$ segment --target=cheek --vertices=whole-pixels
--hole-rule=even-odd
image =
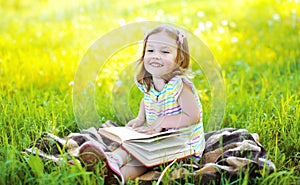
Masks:
[[[175,69],[177,65],[176,64],[175,62],[171,62],[167,64],[167,68],[171,70]]]
[[[150,66],[149,61],[147,58],[144,58],[143,63],[143,65],[148,72],[149,64]]]
[[[148,65],[150,60],[150,57],[144,57],[144,60],[143,61],[144,65]]]
[[[166,60],[166,65],[169,67],[173,68],[177,66],[178,68],[178,66],[175,61],[175,58],[171,56],[167,58],[166,58],[165,62]]]
[[[145,61],[149,61],[151,58],[152,57],[147,54],[145,54],[143,60]]]

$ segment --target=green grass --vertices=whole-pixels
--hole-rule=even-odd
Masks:
[[[270,158],[276,165],[277,171],[270,175],[262,171],[262,178],[256,179],[258,184],[300,184],[300,156],[300,103],[299,96],[300,76],[300,31],[300,2],[295,0],[285,1],[266,0],[258,1],[216,1],[154,1],[150,2],[134,1],[127,3],[120,1],[62,1],[2,0],[0,4],[0,150],[0,184],[94,184],[103,182],[102,172],[94,174],[87,172],[78,165],[74,166],[65,165],[57,166],[50,163],[45,164],[33,155],[27,159],[21,156],[21,151],[38,138],[43,131],[50,132],[63,137],[78,130],[73,113],[72,100],[72,87],[68,84],[73,81],[80,60],[94,41],[107,32],[119,27],[121,21],[132,22],[139,20],[158,20],[183,26],[200,37],[212,51],[220,64],[226,83],[226,110],[222,127],[244,128],[259,134],[261,143],[267,150]],[[97,106],[101,123],[107,119],[118,121],[109,105],[110,81],[102,80],[103,84],[97,88]],[[201,78],[195,80],[198,84],[205,110],[210,110],[210,90],[206,81]],[[136,98],[137,91],[133,87],[130,100],[132,112],[136,113],[138,102]],[[223,178],[224,184],[247,184],[246,177],[237,182],[230,182]],[[213,26],[203,31],[199,31],[203,24]],[[102,102],[108,100],[107,106]],[[206,121],[209,114],[205,114]],[[127,60],[127,56],[121,60]]]

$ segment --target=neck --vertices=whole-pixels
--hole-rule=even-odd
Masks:
[[[153,80],[154,88],[158,91],[164,90],[163,89],[165,85],[165,83],[164,79],[157,77],[153,77]]]

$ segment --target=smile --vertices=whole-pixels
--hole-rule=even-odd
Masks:
[[[159,63],[155,62],[151,62],[150,65],[150,66],[155,67],[162,67],[163,65]]]

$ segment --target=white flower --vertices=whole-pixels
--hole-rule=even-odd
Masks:
[[[208,28],[209,29],[210,28],[214,25],[213,24],[211,21],[206,21],[205,25],[207,29]]]
[[[233,43],[237,43],[238,42],[238,38],[234,36],[234,37],[231,38],[231,42]]]
[[[69,84],[69,86],[74,86],[74,81],[70,81]]]
[[[203,22],[199,22],[198,25],[197,29],[202,32],[206,30],[205,24]]]
[[[122,19],[119,19],[119,22],[120,26],[124,26],[126,24],[126,20],[124,18],[120,18]]]
[[[273,20],[278,21],[280,20],[280,15],[276,13],[274,14],[273,15]]]
[[[200,34],[200,30],[198,28],[196,29],[195,29],[193,33],[196,35],[199,35]]]
[[[220,23],[224,26],[227,26],[228,24],[228,20],[224,20]]]
[[[218,27],[218,32],[221,34],[225,33],[225,29],[223,27],[219,26]]]
[[[197,14],[197,16],[201,18],[205,16],[205,13],[201,11],[198,11]]]

